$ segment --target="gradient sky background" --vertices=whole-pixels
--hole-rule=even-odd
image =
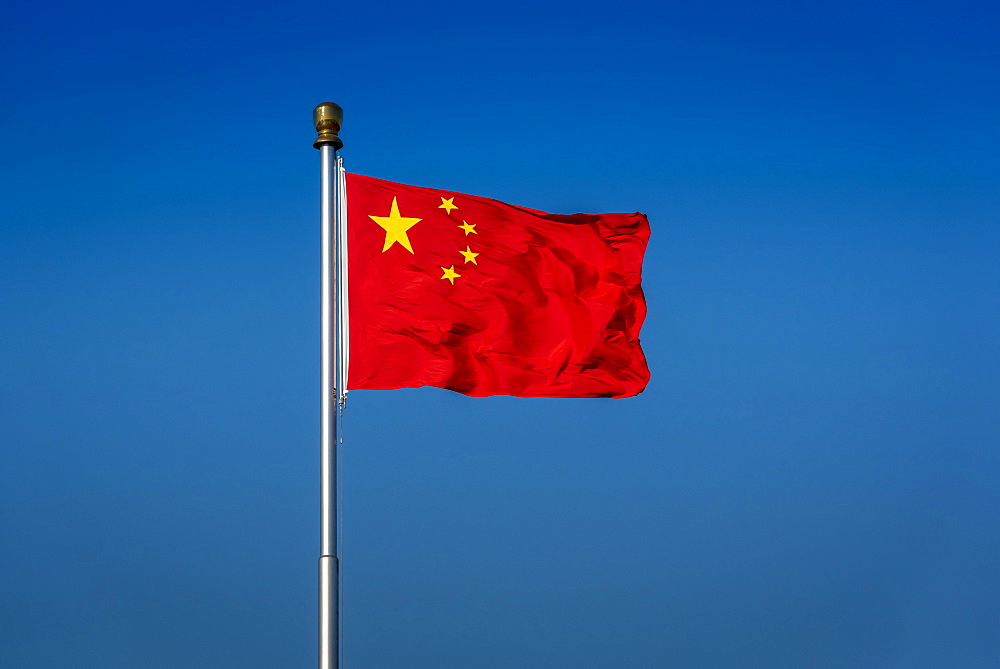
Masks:
[[[358,668],[975,668],[1000,666],[1000,230],[997,9],[983,2],[470,3],[305,3],[18,3],[3,10],[0,194],[0,666],[15,668],[277,668],[314,666],[318,505],[318,153],[312,149],[311,107],[330,98],[345,107],[346,168],[380,178],[477,194],[552,212],[643,211],[654,228],[643,277],[650,309],[642,340],[654,377],[646,393],[631,400],[472,399],[437,389],[352,394],[344,450],[347,667]]]

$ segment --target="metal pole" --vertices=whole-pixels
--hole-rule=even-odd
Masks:
[[[342,110],[337,104],[326,102],[314,109],[314,122],[318,135],[313,146],[321,151],[321,210],[322,264],[321,311],[321,485],[319,587],[319,669],[340,669],[340,653],[339,614],[340,610],[338,540],[337,463],[341,399],[344,393],[340,370],[341,326],[337,275],[338,241],[342,236],[340,229],[343,225],[340,203],[340,171],[336,151],[342,147],[338,134],[342,121]]]

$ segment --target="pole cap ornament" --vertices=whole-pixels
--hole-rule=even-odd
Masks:
[[[343,119],[343,109],[338,105],[331,102],[323,102],[316,107],[313,112],[315,128],[318,135],[312,146],[317,149],[324,145],[332,145],[335,150],[342,148],[343,144],[338,135]]]

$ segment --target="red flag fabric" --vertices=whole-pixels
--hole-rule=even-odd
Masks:
[[[454,192],[405,185],[354,174],[347,174],[350,351],[348,389],[387,389],[433,386],[473,396],[510,395],[525,397],[628,397],[644,390],[650,375],[638,339],[646,308],[640,284],[642,260],[650,232],[644,214],[556,215]]]

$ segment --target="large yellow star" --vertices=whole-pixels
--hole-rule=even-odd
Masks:
[[[441,279],[448,279],[453,286],[456,279],[462,276],[455,271],[454,264],[449,268],[441,267],[442,271],[444,272]]]
[[[458,226],[465,231],[465,235],[467,236],[471,233],[474,234],[478,234],[475,229],[476,225],[474,224],[469,224],[463,220],[463,224]]]
[[[457,209],[458,207],[454,203],[454,197],[448,198],[441,197],[442,203],[438,208],[443,208],[450,215],[452,209]]]
[[[390,213],[388,217],[370,215],[368,216],[387,232],[382,252],[387,250],[397,242],[412,254],[414,253],[406,232],[423,219],[408,217],[401,217],[395,196],[392,202]]]
[[[467,244],[467,249],[464,251],[459,251],[465,259],[465,263],[471,262],[474,264],[478,265],[476,258],[479,254],[471,251],[471,249]]]

